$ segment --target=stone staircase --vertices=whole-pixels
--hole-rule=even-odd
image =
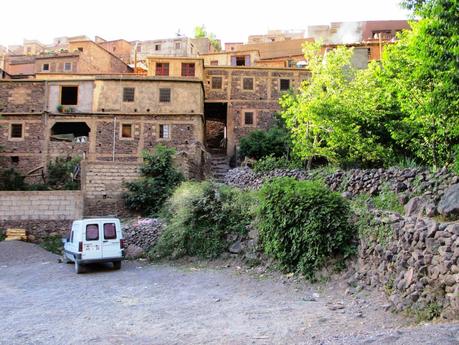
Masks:
[[[224,182],[224,178],[229,169],[229,160],[225,153],[213,153],[211,152],[210,164],[211,174],[212,178],[218,182]]]

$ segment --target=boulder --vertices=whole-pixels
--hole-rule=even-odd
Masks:
[[[144,251],[141,247],[131,244],[127,246],[126,251],[126,258],[129,259],[136,259],[144,256],[145,252]]]
[[[438,212],[442,215],[446,217],[459,216],[459,184],[455,184],[448,188],[445,192],[441,199],[438,205]]]
[[[422,215],[423,212],[426,205],[426,201],[421,197],[418,196],[411,199],[408,202],[404,207],[405,211],[405,215],[408,217],[416,217]]]

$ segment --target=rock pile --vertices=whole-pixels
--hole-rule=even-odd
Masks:
[[[126,253],[127,257],[131,258],[135,258],[143,256],[147,250],[155,244],[163,228],[163,225],[159,219],[153,218],[143,218],[123,223],[123,231],[127,246]]]
[[[229,170],[225,177],[224,181],[226,184],[244,189],[256,189],[260,188],[262,184],[266,181],[275,177],[284,177],[286,176],[293,177],[300,180],[308,179],[308,175],[306,171],[298,169],[289,170],[285,169],[277,169],[270,171],[261,173],[257,173],[253,171],[253,170],[246,166]]]
[[[459,223],[440,223],[429,218],[403,217],[397,214],[388,212],[375,211],[375,222],[392,229],[392,233],[388,241],[384,244],[370,238],[361,239],[359,250],[359,258],[357,266],[357,272],[353,279],[361,281],[370,286],[383,288],[396,310],[403,310],[409,308],[424,310],[428,308],[437,308],[443,311],[444,318],[458,318],[459,304]]]

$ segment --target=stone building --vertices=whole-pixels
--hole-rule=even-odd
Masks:
[[[2,168],[14,168],[32,179],[45,169],[50,160],[58,156],[83,156],[87,162],[126,162],[139,163],[141,150],[153,148],[158,142],[173,146],[185,154],[192,165],[199,166],[201,155],[200,145],[203,141],[203,108],[204,98],[202,81],[196,78],[188,79],[157,77],[140,77],[133,75],[112,75],[91,76],[78,75],[48,78],[43,80],[0,80],[0,145],[2,149],[0,156]]]
[[[126,40],[122,39],[107,41],[97,36],[95,41],[98,45],[111,53],[116,56],[124,62],[128,64],[131,63],[131,58],[132,44]]]

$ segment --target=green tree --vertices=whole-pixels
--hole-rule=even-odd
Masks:
[[[368,166],[382,163],[389,160],[392,155],[392,144],[384,119],[388,116],[397,116],[397,110],[392,101],[388,100],[383,86],[377,77],[380,72],[378,64],[371,64],[367,70],[357,70],[351,66],[352,49],[341,47],[328,52],[324,55],[320,53],[320,43],[305,43],[304,51],[312,77],[301,86],[297,93],[284,94],[281,98],[282,116],[291,134],[295,153],[301,158],[308,161],[307,167],[311,167],[313,159],[321,157],[331,162],[344,165],[353,164]]]
[[[393,138],[423,162],[436,166],[440,166],[452,162],[454,155],[454,145],[459,143],[459,30],[458,0],[427,0],[425,1],[406,1],[405,6],[414,9],[414,14],[421,17],[419,21],[411,23],[412,29],[401,34],[397,43],[386,48],[382,62],[385,85],[397,99],[403,112],[402,120],[392,123],[391,130]]]
[[[221,50],[221,44],[220,40],[217,39],[215,34],[213,33],[208,33],[204,25],[200,25],[202,26],[196,26],[194,30],[194,37],[197,38],[208,38],[211,44],[217,52]]]

